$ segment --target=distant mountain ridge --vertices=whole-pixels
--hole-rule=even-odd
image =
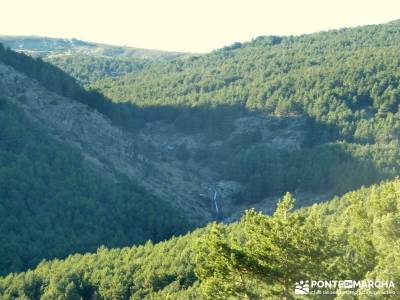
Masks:
[[[33,57],[39,57],[57,66],[76,79],[82,84],[86,84],[100,79],[109,78],[115,78],[130,73],[136,72],[148,67],[152,64],[158,62],[167,62],[191,56],[189,53],[167,51],[110,45],[85,41],[77,39],[55,38],[32,36],[0,36],[0,43],[14,51],[24,53]]]
[[[110,57],[149,59],[174,59],[179,57],[188,55],[188,53],[157,50],[123,46],[115,46],[106,44],[83,41],[78,39],[54,38],[34,36],[0,36],[0,43],[16,51],[20,51],[29,54],[44,57],[51,56],[80,54],[97,56]]]

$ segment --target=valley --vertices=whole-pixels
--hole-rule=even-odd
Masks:
[[[189,153],[195,153],[206,146],[218,148],[222,142],[218,141],[208,143],[204,134],[183,134],[173,125],[160,121],[147,123],[143,129],[136,133],[130,133],[115,127],[106,117],[75,101],[50,92],[23,75],[3,65],[0,69],[0,75],[3,79],[1,89],[5,98],[13,99],[12,103],[22,109],[37,126],[42,128],[51,136],[62,143],[66,143],[80,151],[88,165],[99,174],[115,180],[115,170],[138,182],[155,195],[170,202],[175,207],[180,210],[195,224],[202,225],[216,218],[223,220],[236,213],[239,208],[233,203],[232,197],[243,191],[243,187],[239,182],[222,180],[220,174],[210,166],[191,160],[182,160],[177,157],[177,149],[183,145]],[[238,135],[244,132],[262,130],[262,137],[258,145],[266,145],[279,149],[299,150],[305,135],[298,120],[286,127],[275,132],[267,131],[269,126],[278,126],[281,121],[249,116],[236,119],[232,136]],[[219,206],[223,207],[224,213],[215,210],[214,193],[218,193]]]
[[[293,299],[292,285],[305,278],[339,278],[400,280],[396,254],[399,249],[400,99],[400,24],[398,20],[383,24],[341,29],[298,36],[261,36],[244,43],[236,43],[206,54],[171,52],[114,46],[77,40],[34,37],[0,36],[0,82],[0,246],[0,299],[13,299],[276,299]],[[359,289],[354,299],[361,297],[363,290]]]

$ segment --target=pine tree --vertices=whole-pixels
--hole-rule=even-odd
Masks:
[[[246,212],[240,223],[243,233],[243,238],[228,242],[221,231],[221,227],[214,224],[199,250],[196,263],[196,272],[201,282],[201,289],[204,295],[211,299],[225,299],[230,296],[242,297],[251,300],[256,286],[265,285],[266,297],[281,297],[285,299],[293,299],[292,291],[296,282],[315,278],[323,279],[333,275],[340,276],[343,265],[340,255],[341,249],[333,238],[331,238],[319,217],[316,210],[312,210],[306,218],[290,211],[294,208],[294,198],[288,192],[278,204],[275,213],[270,217],[252,210]]]

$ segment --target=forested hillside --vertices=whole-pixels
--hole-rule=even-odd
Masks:
[[[93,87],[99,88],[108,96],[118,102],[130,101],[143,106],[152,105],[179,105],[190,106],[227,104],[229,105],[240,104],[249,109],[270,113],[278,116],[303,115],[309,116],[326,128],[321,136],[317,136],[315,142],[328,141],[340,139],[364,143],[385,142],[398,138],[399,132],[398,110],[399,100],[399,59],[397,54],[400,43],[400,22],[396,21],[387,24],[345,29],[295,37],[259,37],[248,43],[237,43],[207,55],[157,64],[140,72],[133,73],[116,80],[110,79],[93,83]]]
[[[392,280],[398,282],[400,272],[398,258],[400,231],[398,227],[400,200],[400,184],[399,179],[346,194],[342,197],[298,211],[292,212],[294,199],[288,194],[281,200],[274,214],[269,216],[250,211],[237,223],[228,226],[212,224],[205,229],[155,245],[151,243],[130,248],[114,249],[99,248],[95,254],[73,255],[62,261],[58,260],[43,262],[34,270],[19,274],[12,274],[0,279],[0,294],[3,299],[201,299],[228,299],[230,295],[242,299],[277,299],[293,297],[295,281],[309,279],[349,279],[357,280],[368,279]],[[371,299],[359,288],[357,299]],[[395,295],[388,294],[385,299],[397,299]],[[328,299],[317,295],[312,299]],[[391,292],[400,292],[397,285]]]
[[[55,56],[47,57],[45,60],[57,66],[76,79],[83,84],[87,84],[91,82],[109,77],[118,77],[130,73],[136,72],[141,70],[151,63],[149,60],[138,58],[127,58],[95,56],[86,54],[74,54],[76,55]]]
[[[146,112],[130,104],[115,104],[98,92],[86,90],[78,84],[76,80],[53,65],[43,61],[39,58],[35,59],[24,54],[5,49],[0,46],[0,90],[3,95],[10,99],[26,113],[36,126],[42,127],[49,135],[76,149],[93,168],[102,176],[114,178],[116,173],[125,175],[139,184],[161,199],[165,199],[176,209],[180,210],[187,216],[191,223],[205,225],[212,217],[209,201],[198,196],[213,182],[207,170],[204,175],[189,170],[182,161],[178,160],[173,150],[168,154],[171,160],[166,159],[165,154],[166,146],[152,144],[153,137],[141,136],[139,130],[144,128],[144,120],[152,114],[152,110]]]
[[[86,166],[80,153],[76,150],[52,140],[29,122],[22,112],[16,109],[5,100],[1,98],[0,119],[0,234],[0,273],[23,270],[34,266],[44,258],[63,257],[71,253],[92,251],[103,244],[112,247],[141,243],[149,239],[156,241],[167,238],[174,234],[185,232],[188,228],[187,221],[167,204],[148,193],[137,184],[123,177],[114,182],[92,171]]]
[[[187,132],[209,132],[210,140],[224,142],[219,148],[207,145],[190,155],[200,162],[218,168],[224,179],[238,181],[246,187],[246,198],[239,201],[254,201],[289,190],[323,191],[330,187],[335,193],[351,190],[363,184],[370,184],[380,179],[394,177],[399,171],[399,156],[398,143],[400,135],[399,88],[400,80],[398,51],[400,44],[400,23],[396,21],[387,24],[337,30],[295,37],[260,37],[246,43],[237,43],[203,56],[196,56],[152,65],[140,71],[115,79],[109,78],[92,83],[90,87],[97,89],[116,102],[130,102],[147,109],[156,107],[152,116],[173,124],[180,130]],[[305,138],[294,151],[276,150],[262,144],[260,132],[251,128],[239,135],[234,132],[234,120],[240,116],[255,114],[283,121],[278,126],[286,126],[300,119],[305,121]]]
[[[16,76],[14,71],[4,72],[4,65],[1,63],[0,84],[0,259],[0,274],[24,270],[34,266],[45,258],[64,257],[71,253],[93,251],[101,245],[113,247],[142,243],[150,239],[156,241],[168,238],[172,235],[185,232],[190,228],[189,221],[163,199],[158,198],[147,191],[138,183],[120,174],[118,170],[113,170],[113,177],[105,173],[101,174],[85,159],[82,151],[50,135],[45,127],[46,119],[36,123],[21,108],[34,98],[42,103],[48,102],[68,101],[57,94],[32,94],[25,89],[30,84],[28,79]],[[22,70],[56,93],[84,100],[90,94],[84,91],[74,80],[50,65],[23,55],[7,51],[0,47],[0,60]],[[37,90],[42,87],[35,83],[31,88]]]

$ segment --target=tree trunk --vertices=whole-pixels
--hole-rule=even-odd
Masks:
[[[290,299],[289,288],[289,281],[287,277],[285,277],[284,280],[284,294],[283,299],[288,300]]]

